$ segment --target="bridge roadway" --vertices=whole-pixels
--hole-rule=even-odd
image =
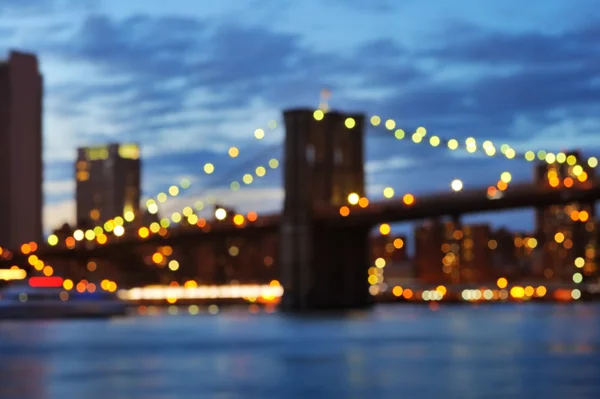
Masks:
[[[490,199],[487,194],[487,187],[455,192],[416,196],[413,204],[407,205],[400,199],[373,202],[366,208],[352,207],[350,215],[345,217],[341,216],[338,208],[320,208],[315,210],[317,222],[337,225],[375,225],[383,223],[403,222],[429,218],[523,208],[528,208],[576,202],[592,202],[600,199],[600,180],[583,184],[576,188],[552,188],[529,184],[513,185],[496,197]],[[79,243],[75,249],[43,246],[37,253],[40,258],[66,255],[98,257],[105,253],[125,246],[177,242],[196,242],[204,237],[212,239],[234,235],[245,236],[277,231],[281,217],[277,214],[259,216],[257,221],[248,223],[242,227],[235,226],[230,222],[211,222],[209,231],[193,226],[171,230],[166,238],[157,234],[142,240],[136,236],[129,235],[116,239],[112,236],[109,244],[101,245],[93,243]]]
[[[433,194],[421,196],[415,196],[415,202],[410,205],[403,204],[402,198],[372,203],[366,208],[353,207],[349,216],[344,217],[339,214],[339,210],[322,210],[318,213],[318,217],[332,222],[350,225],[374,225],[385,223],[401,222],[446,216],[471,214],[525,208],[531,208],[566,204],[576,202],[594,202],[600,199],[600,180],[587,182],[572,188],[554,188],[531,184],[518,184],[512,185],[504,192],[499,191],[497,196],[489,198],[487,192],[487,187],[440,194]]]

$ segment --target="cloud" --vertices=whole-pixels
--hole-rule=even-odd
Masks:
[[[593,24],[541,33],[492,28],[461,21],[459,25],[445,22],[442,35],[413,35],[384,36],[367,42],[348,33],[340,49],[306,26],[303,31],[277,28],[272,25],[237,24],[228,19],[208,20],[191,15],[132,15],[118,18],[99,8],[77,22],[46,24],[46,35],[33,34],[29,42],[40,54],[47,84],[46,146],[48,187],[47,198],[58,199],[60,180],[71,179],[75,146],[114,141],[136,141],[142,145],[144,164],[144,195],[154,195],[185,176],[193,177],[198,187],[222,188],[264,160],[244,166],[245,156],[233,161],[223,156],[230,145],[236,145],[250,158],[262,151],[252,137],[253,130],[271,119],[278,119],[282,107],[317,104],[320,89],[327,86],[333,90],[332,107],[394,118],[408,133],[424,125],[430,134],[463,139],[469,136],[510,144],[518,149],[556,148],[564,144],[581,146],[591,150],[600,148],[597,137],[600,121],[594,116],[600,101],[597,83],[600,79],[597,29]],[[515,177],[528,178],[531,171],[523,164],[488,158],[458,158],[449,151],[395,141],[369,128],[366,151],[370,190],[391,185],[399,191],[447,190],[451,178],[463,178],[466,184],[492,184],[502,170],[515,170]],[[358,16],[368,12],[391,13],[388,2],[353,1],[350,6],[344,1],[345,11],[334,7],[346,24]],[[201,172],[205,162],[214,162],[218,172],[209,177]],[[280,175],[272,174],[259,183],[269,187],[280,183]],[[269,139],[274,144],[282,135],[281,129],[275,129]],[[322,45],[312,46],[318,38]]]

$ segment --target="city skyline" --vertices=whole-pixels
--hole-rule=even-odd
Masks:
[[[421,125],[441,136],[507,142],[517,149],[552,150],[583,148],[585,156],[600,153],[599,118],[590,111],[598,102],[598,72],[592,69],[600,52],[593,52],[592,14],[568,8],[568,2],[553,1],[533,14],[514,15],[517,6],[478,6],[468,10],[463,2],[456,3],[464,18],[449,25],[434,23],[446,11],[445,6],[431,12],[411,2],[401,5],[354,1],[369,9],[342,10],[335,2],[324,8],[309,26],[300,26],[289,19],[293,12],[307,13],[309,6],[295,6],[283,11],[272,8],[245,10],[246,23],[235,25],[235,14],[207,23],[213,17],[243,11],[232,2],[194,12],[190,2],[182,1],[168,11],[174,16],[162,17],[159,5],[144,5],[145,15],[137,13],[142,3],[88,2],[92,9],[65,2],[32,2],[26,8],[16,2],[4,2],[0,15],[11,15],[12,24],[0,24],[0,29],[8,38],[0,50],[15,49],[37,53],[45,79],[45,231],[74,220],[74,180],[72,168],[77,146],[119,141],[140,141],[144,163],[144,195],[155,195],[185,176],[192,179],[191,197],[201,193],[194,188],[209,180],[201,172],[203,162],[215,163],[215,178],[235,164],[225,159],[228,146],[249,147],[248,158],[264,148],[253,140],[252,132],[272,119],[280,120],[280,110],[291,105],[317,106],[322,87],[331,87],[331,107],[398,119],[407,131]],[[383,187],[390,185],[399,193],[447,190],[453,177],[462,179],[467,187],[493,184],[504,169],[510,171],[516,180],[531,180],[533,165],[471,156],[407,144],[387,147],[382,139],[370,138],[367,143],[368,196],[379,198]],[[248,208],[277,209],[282,194],[279,177],[241,190],[237,197],[227,190],[227,198],[234,207],[242,196]],[[478,219],[529,230],[533,227],[533,210],[501,215],[484,215]],[[48,8],[35,30],[31,28],[31,13],[39,11],[35,6]],[[449,32],[456,36],[444,47],[436,42]],[[427,161],[432,178],[427,180],[420,171]],[[266,140],[275,143],[283,136],[278,129]],[[65,22],[79,15],[86,23]],[[372,30],[383,26],[379,41]],[[361,27],[348,35],[349,24]],[[153,30],[163,32],[154,43]],[[297,60],[294,69],[285,66],[291,60]],[[337,13],[339,17],[329,22],[324,19]],[[181,202],[166,203],[178,210]],[[502,24],[509,14],[514,21]],[[478,23],[485,16],[487,24]]]

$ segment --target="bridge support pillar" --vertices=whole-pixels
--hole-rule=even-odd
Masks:
[[[340,228],[318,224],[306,225],[294,228],[289,225],[283,227],[281,260],[283,273],[282,278],[285,290],[281,309],[288,311],[313,311],[354,309],[370,307],[373,302],[368,290],[369,236],[370,229],[366,227]]]
[[[337,112],[329,112],[317,119],[310,108],[284,111],[286,131],[284,150],[284,181],[285,197],[281,228],[279,261],[284,292],[282,308],[289,311],[301,311],[361,308],[370,305],[370,295],[368,290],[369,242],[368,237],[370,226],[347,228],[331,225],[315,216],[315,209],[336,209],[345,204],[350,193],[364,194],[363,144],[364,116],[359,114],[348,115]],[[346,124],[349,118],[352,122],[350,129]]]

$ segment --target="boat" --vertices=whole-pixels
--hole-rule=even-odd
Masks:
[[[128,304],[113,293],[105,291],[85,292],[68,291],[62,288],[62,278],[59,285],[56,278],[32,277],[28,283],[11,284],[0,291],[0,320],[15,319],[49,319],[72,318],[108,318],[126,315],[128,311]]]

